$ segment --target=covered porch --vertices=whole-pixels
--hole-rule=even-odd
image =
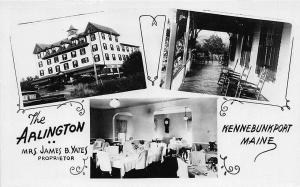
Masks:
[[[238,83],[229,86],[225,85],[227,89],[224,93],[224,85],[218,84],[224,70],[228,70],[238,75],[237,79],[245,81],[259,88],[259,94],[247,99],[253,99],[273,101],[278,99],[278,97],[284,95],[291,47],[291,24],[278,21],[264,20],[229,15],[206,13],[208,12],[197,12],[182,10],[176,10],[170,22],[170,34],[168,37],[168,58],[163,73],[162,88],[215,95],[239,97]],[[207,64],[199,62],[198,56],[195,47],[198,35],[201,30],[207,30],[224,32],[228,33],[230,42],[228,53],[229,59],[225,62],[221,63],[215,62]],[[232,80],[226,79],[225,84]]]

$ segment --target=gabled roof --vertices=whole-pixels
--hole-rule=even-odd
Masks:
[[[96,32],[101,32],[114,35],[116,36],[120,36],[120,34],[113,29],[111,28],[100,25],[94,23],[88,22],[88,24],[85,30],[86,35],[87,34],[89,29],[92,31],[89,31],[93,33]]]
[[[94,23],[88,22],[88,23],[84,32],[78,34],[77,36],[70,39],[66,38],[57,42],[50,44],[36,44],[34,49],[33,54],[37,54],[50,48],[55,47],[60,47],[60,45],[64,43],[68,43],[71,44],[71,40],[76,39],[80,37],[88,35],[88,31],[90,31],[90,33],[99,32],[101,32],[114,35],[116,36],[120,36],[121,35],[114,30],[114,29],[100,25]],[[71,25],[68,31],[73,30],[77,30],[76,28]]]

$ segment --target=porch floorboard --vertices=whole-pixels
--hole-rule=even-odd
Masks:
[[[193,64],[192,64],[190,72],[189,71],[184,79],[184,80],[179,89],[181,91],[182,91],[207,94],[212,95],[217,95],[222,96],[221,91],[221,87],[217,84],[223,65],[216,61],[211,62],[211,60],[209,63],[203,64],[197,62]],[[235,93],[235,89],[230,89],[227,96],[229,96],[234,97]],[[266,101],[268,100],[262,95],[261,94],[259,100]]]

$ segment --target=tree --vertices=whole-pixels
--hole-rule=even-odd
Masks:
[[[143,73],[144,71],[143,67],[143,63],[142,56],[140,51],[136,51],[132,53],[131,53],[122,66],[124,75],[127,76],[135,75],[135,74],[139,73]]]
[[[202,46],[204,51],[208,51],[212,54],[216,54],[218,55],[222,54],[226,51],[228,50],[226,49],[225,45],[220,37],[216,35],[211,35],[209,38],[204,40],[203,46]]]
[[[38,77],[34,77],[28,76],[28,78],[27,76],[25,80],[23,77],[20,83],[21,89],[23,91],[30,91],[35,90],[35,88],[32,84],[31,82],[36,79],[38,79]]]

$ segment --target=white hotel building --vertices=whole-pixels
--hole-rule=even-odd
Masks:
[[[81,33],[77,33],[78,30],[71,25],[68,31],[68,37],[55,43],[49,44],[36,44],[33,52],[37,57],[38,74],[39,78],[32,83],[35,84],[42,84],[52,80],[50,78],[62,76],[68,80],[75,75],[88,74],[97,75],[98,78],[110,75],[116,75],[120,76],[122,64],[129,56],[133,52],[139,50],[138,46],[118,42],[120,34],[115,31],[114,29],[89,22],[86,27],[85,31]]]

